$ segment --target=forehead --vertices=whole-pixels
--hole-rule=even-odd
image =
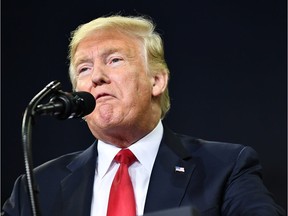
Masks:
[[[98,52],[96,53],[101,54],[108,51],[111,52],[115,51],[116,52],[120,51],[127,52],[127,54],[130,52],[139,52],[144,47],[139,38],[130,34],[115,30],[111,29],[107,30],[98,30],[94,32],[91,33],[79,42],[78,46],[77,46],[74,58],[76,58],[80,55],[88,51],[94,50],[92,51],[94,52]]]

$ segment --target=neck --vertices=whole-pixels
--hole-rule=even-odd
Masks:
[[[158,118],[153,121],[150,121],[149,124],[141,125],[142,124],[137,125],[133,124],[123,127],[123,125],[118,127],[117,126],[103,130],[102,130],[96,134],[94,134],[96,138],[101,140],[105,142],[121,148],[126,148],[130,146],[145,136],[149,133],[156,127],[159,122],[160,118]]]

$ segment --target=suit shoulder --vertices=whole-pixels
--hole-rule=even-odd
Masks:
[[[36,170],[39,170],[44,169],[51,166],[58,166],[62,164],[64,166],[68,164],[80,154],[84,151],[76,151],[78,152],[73,152],[62,155],[58,157],[52,159],[42,164],[37,167],[36,166]]]
[[[220,141],[215,141],[203,139],[195,137],[193,137],[189,135],[177,133],[174,134],[181,140],[189,145],[196,145],[204,147],[210,147],[225,148],[229,147],[233,149],[234,148],[242,148],[246,146],[246,145],[241,144],[237,143],[233,143]]]
[[[179,138],[186,149],[191,152],[195,155],[200,154],[198,155],[208,154],[212,156],[223,158],[228,158],[232,159],[232,158],[236,159],[237,158],[241,155],[245,153],[249,154],[249,155],[257,157],[257,153],[256,152],[252,147],[242,144],[225,142],[217,141],[213,141],[197,138],[192,137],[188,135],[178,134],[175,135]]]
[[[79,167],[83,166],[95,158],[96,151],[96,147],[95,142],[94,144],[87,148],[87,149],[79,151],[66,154],[46,162],[35,169],[36,172],[42,172],[43,170],[56,169],[61,169],[65,168],[72,169],[77,169]]]
[[[37,174],[41,174],[48,173],[53,170],[54,172],[58,170],[61,171],[65,170],[68,165],[84,151],[78,151],[76,152],[68,153],[64,155],[62,155],[56,158],[50,160],[38,166],[34,169],[36,175]]]

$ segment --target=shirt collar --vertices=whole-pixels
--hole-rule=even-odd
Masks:
[[[163,134],[163,127],[161,119],[156,127],[152,131],[132,145],[128,147],[134,154],[138,160],[140,164],[142,164],[147,171],[151,173],[154,162],[158,151]],[[102,178],[106,174],[110,167],[115,156],[115,155],[122,149],[111,144],[106,143],[98,139],[97,151],[98,150],[97,170],[96,170],[100,178]]]

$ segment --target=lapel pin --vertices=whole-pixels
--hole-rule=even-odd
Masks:
[[[184,173],[185,172],[185,168],[184,167],[176,166],[175,167],[175,172],[179,172]]]

